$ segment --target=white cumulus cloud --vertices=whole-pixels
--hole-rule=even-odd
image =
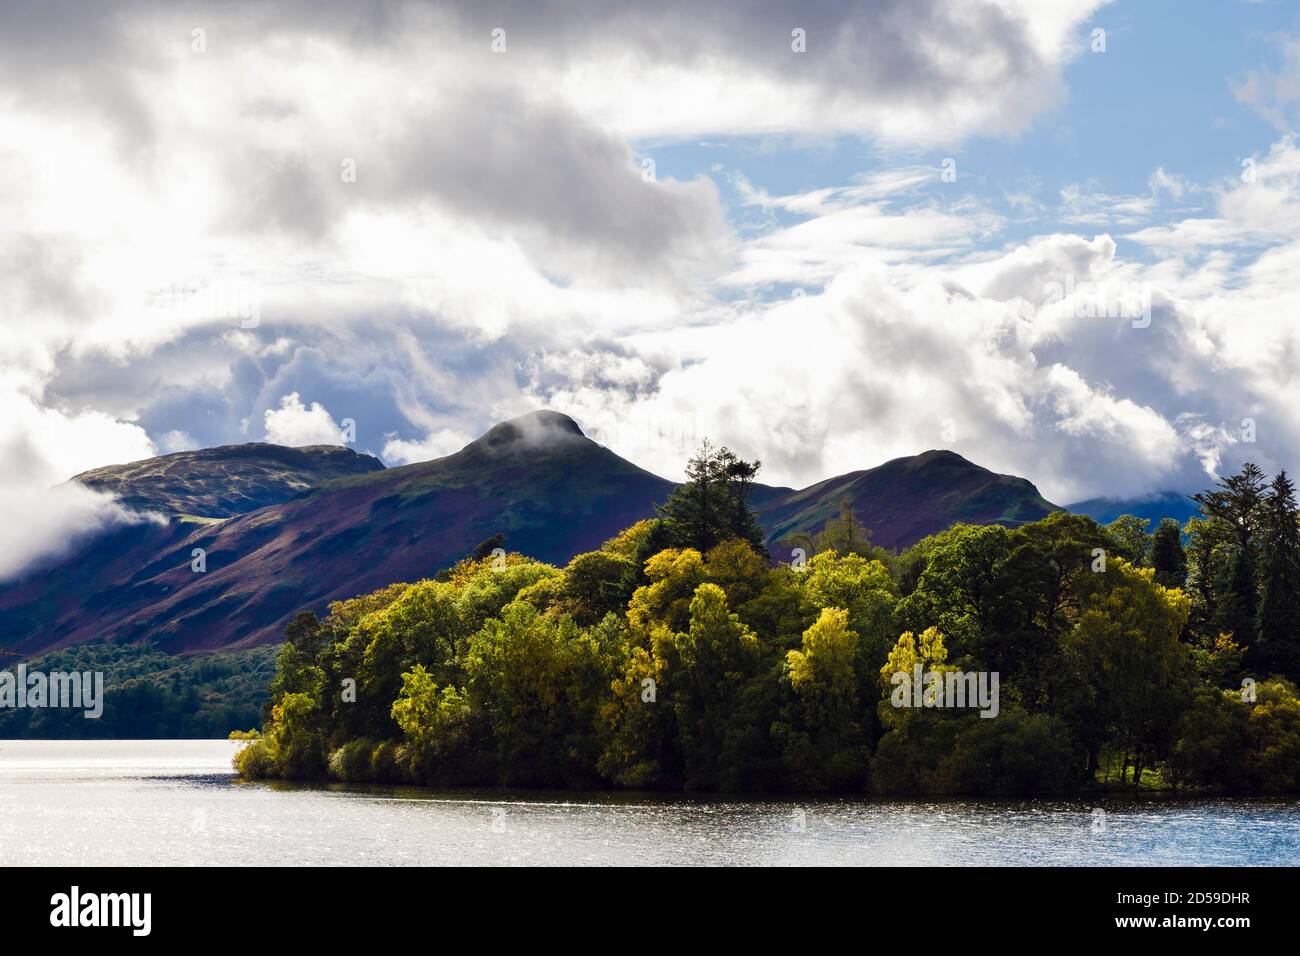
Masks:
[[[279,408],[266,410],[264,416],[266,442],[294,447],[299,446],[344,444],[342,425],[336,423],[324,406],[317,402],[312,402],[310,406],[304,406],[297,391],[281,397]]]

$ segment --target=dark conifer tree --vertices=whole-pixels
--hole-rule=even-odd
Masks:
[[[1214,624],[1220,632],[1231,634],[1239,645],[1248,646],[1254,642],[1257,607],[1256,568],[1253,551],[1239,549],[1233,551],[1224,568],[1217,585],[1218,597]]]
[[[1262,507],[1265,494],[1266,476],[1255,464],[1246,462],[1240,474],[1220,479],[1217,488],[1191,496],[1199,504],[1205,517],[1218,522],[1230,532],[1228,536],[1239,549],[1250,550],[1262,516]]]
[[[1174,588],[1184,588],[1187,581],[1187,558],[1182,543],[1181,527],[1177,521],[1171,518],[1163,518],[1157,527],[1152,540],[1151,554],[1156,580],[1165,587]]]
[[[1212,526],[1222,529],[1222,547],[1226,555],[1216,582],[1215,625],[1221,632],[1231,633],[1239,644],[1247,646],[1254,642],[1258,609],[1257,570],[1258,535],[1263,514],[1265,475],[1255,464],[1246,462],[1240,473],[1220,480],[1218,488],[1193,496]]]
[[[1258,642],[1253,659],[1263,670],[1282,673],[1291,678],[1300,677],[1300,527],[1297,523],[1297,507],[1294,485],[1283,470],[1275,478],[1265,499],[1261,538],[1262,565],[1261,570],[1261,594],[1258,621]]]
[[[762,533],[746,500],[760,463],[743,461],[726,447],[716,448],[706,439],[688,463],[686,470],[686,482],[676,488],[665,505],[659,507],[665,533],[672,546],[707,551],[723,540],[734,537],[747,542],[760,553],[765,552]]]

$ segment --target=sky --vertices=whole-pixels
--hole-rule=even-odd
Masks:
[[[0,575],[70,534],[131,518],[107,498],[57,484],[88,468],[221,443],[345,443],[394,465],[450,454],[500,420],[543,406],[570,414],[590,437],[669,479],[704,436],[762,462],[761,481],[793,487],[940,446],[996,471],[1028,477],[1054,503],[1200,489],[1250,459],[1268,471],[1300,467],[1300,284],[1300,7],[1291,3],[1067,0],[865,0],[814,4],[384,3],[365,10],[346,2],[88,4],[10,0],[0,7],[0,409],[8,426],[0,434]]]

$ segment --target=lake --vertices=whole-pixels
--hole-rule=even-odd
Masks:
[[[434,792],[402,788],[244,783],[233,776],[229,760],[237,745],[226,741],[0,741],[0,865],[121,865],[595,864],[852,865],[1300,865],[1300,800],[1110,801],[1093,802],[883,801],[858,798],[770,799],[613,793]]]

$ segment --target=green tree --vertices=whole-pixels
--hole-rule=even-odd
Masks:
[[[785,678],[792,695],[771,730],[786,766],[787,779],[798,789],[861,789],[866,783],[870,752],[859,688],[859,679],[856,667],[858,636],[848,625],[848,612],[838,608],[823,608],[817,621],[803,633],[802,648],[786,653]]]
[[[673,709],[686,784],[697,789],[723,787],[738,769],[731,749],[736,737],[745,735],[743,723],[736,717],[743,686],[755,672],[760,653],[758,638],[728,608],[725,592],[719,586],[705,582],[697,588],[690,605],[689,630],[670,634],[659,651],[667,660],[666,670],[670,705]]]
[[[499,618],[491,619],[469,641],[465,660],[466,689],[472,711],[482,716],[492,736],[497,785],[506,786],[567,787],[595,784],[593,771],[599,751],[594,725],[598,702],[595,693],[615,676],[613,656],[602,632],[584,634],[572,618],[546,616],[520,600],[504,607]]]
[[[878,671],[894,642],[898,631],[896,610],[898,602],[897,587],[884,564],[857,554],[826,551],[813,557],[802,577],[806,601],[814,608],[839,608],[845,610],[849,627],[860,636],[857,664],[859,679],[870,682]]]
[[[1249,705],[1242,701],[1239,693],[1221,691],[1211,687],[1198,687],[1189,706],[1181,718],[1176,741],[1167,760],[1167,772],[1171,782],[1177,788],[1205,788],[1230,792],[1248,790],[1247,761],[1249,746]]]
[[[402,687],[391,708],[391,715],[407,741],[406,763],[409,775],[423,783],[445,786],[482,783],[488,770],[475,758],[482,755],[476,747],[475,719],[465,692],[453,686],[439,687],[430,673],[417,663],[411,671],[402,674]]]
[[[1236,548],[1229,556],[1216,586],[1216,614],[1215,623],[1219,631],[1231,634],[1237,642],[1249,647],[1254,643],[1258,600],[1256,577],[1256,563],[1253,548]]]
[[[746,499],[761,463],[743,461],[726,447],[716,448],[706,439],[686,466],[686,482],[674,489],[667,502],[659,507],[668,543],[679,548],[693,548],[703,553],[727,538],[739,538],[759,551],[764,551],[763,536]]]
[[[1153,537],[1147,533],[1148,520],[1128,514],[1120,516],[1106,526],[1104,530],[1111,539],[1115,550],[1130,563],[1137,565],[1147,565]]]
[[[1297,522],[1297,508],[1294,485],[1283,470],[1274,479],[1264,502],[1261,539],[1262,563],[1261,576],[1262,586],[1258,617],[1258,644],[1252,657],[1261,669],[1295,678],[1300,677],[1300,526]]]
[[[561,586],[563,597],[560,607],[582,626],[591,626],[603,619],[606,614],[622,615],[635,588],[637,569],[631,559],[601,551],[578,554],[565,568]]]
[[[1240,550],[1250,550],[1261,521],[1264,497],[1265,479],[1264,473],[1253,463],[1246,462],[1239,474],[1220,479],[1216,488],[1192,496],[1207,519],[1219,522],[1228,530]]]
[[[1244,657],[1244,649],[1234,641],[1230,634],[1219,634],[1212,638],[1208,635],[1200,637],[1190,646],[1196,669],[1204,681],[1211,687],[1223,687],[1239,674]]]
[[[288,779],[308,779],[321,776],[325,768],[322,741],[318,731],[319,708],[316,700],[307,693],[288,693],[274,706],[269,729],[262,739],[270,766],[274,767],[276,776]]]
[[[1257,699],[1250,710],[1248,729],[1247,772],[1252,790],[1263,793],[1300,793],[1300,698],[1294,685],[1284,680],[1261,682],[1257,688]]]
[[[1173,742],[1174,730],[1194,684],[1194,670],[1188,648],[1178,640],[1189,613],[1189,600],[1181,591],[1167,589],[1154,582],[1154,569],[1134,567],[1121,558],[1108,562],[1106,571],[1093,575],[1080,619],[1064,640],[1065,660],[1071,675],[1066,709],[1079,740],[1087,747],[1090,771],[1095,770],[1101,747],[1108,745],[1122,753],[1121,777],[1132,759],[1135,786],[1140,782],[1142,770],[1163,757]]]
[[[628,604],[627,615],[630,624],[638,636],[647,634],[654,624],[662,624],[673,630],[682,630],[688,626],[691,602],[698,586],[706,580],[706,571],[702,555],[695,549],[665,549],[648,560],[644,570],[649,583],[637,588]]]
[[[1193,496],[1207,520],[1207,526],[1201,529],[1208,539],[1201,547],[1208,550],[1206,565],[1217,563],[1217,569],[1212,569],[1208,580],[1213,590],[1212,620],[1219,631],[1232,634],[1238,643],[1248,646],[1254,642],[1258,606],[1257,573],[1257,540],[1263,518],[1265,475],[1256,465],[1246,462],[1240,473],[1220,480],[1216,488]],[[1224,556],[1215,562],[1215,553],[1220,553]]]
[[[873,549],[871,542],[872,530],[862,525],[857,516],[850,496],[846,495],[839,500],[836,517],[827,522],[820,536],[821,549],[829,549],[845,554],[858,554],[871,556]]]
[[[1161,519],[1152,537],[1151,552],[1151,563],[1156,572],[1155,580],[1163,586],[1171,588],[1182,588],[1186,585],[1188,572],[1186,555],[1182,543],[1182,532],[1177,520],[1167,517]]]
[[[944,633],[953,659],[974,670],[996,671],[1018,681],[1030,700],[1047,695],[1046,684],[1053,672],[1050,659],[1054,645],[1049,636],[1056,616],[1068,606],[1066,584],[1074,570],[1074,552],[1081,549],[1075,541],[1067,545],[1050,537],[1065,526],[1054,522],[1052,530],[1036,541],[1023,531],[997,526],[955,526],[933,546],[913,592],[898,604],[899,625],[916,632],[934,626]]]
[[[820,532],[815,533],[801,532],[789,536],[780,542],[781,549],[802,548],[807,555],[814,555],[829,551],[841,554],[855,554],[884,562],[893,560],[891,554],[885,549],[872,544],[872,530],[861,523],[853,506],[852,496],[846,494],[838,500],[836,515],[828,520]]]
[[[932,673],[941,674],[959,669],[947,662],[949,655],[944,636],[938,628],[931,627],[918,634],[908,631],[902,633],[879,672],[879,678],[883,691],[883,698],[877,706],[882,726],[896,728],[907,721],[908,716],[914,714],[909,705],[913,695],[907,691],[914,686],[915,668],[919,665],[923,674]],[[899,675],[908,679],[900,684],[897,679]]]

